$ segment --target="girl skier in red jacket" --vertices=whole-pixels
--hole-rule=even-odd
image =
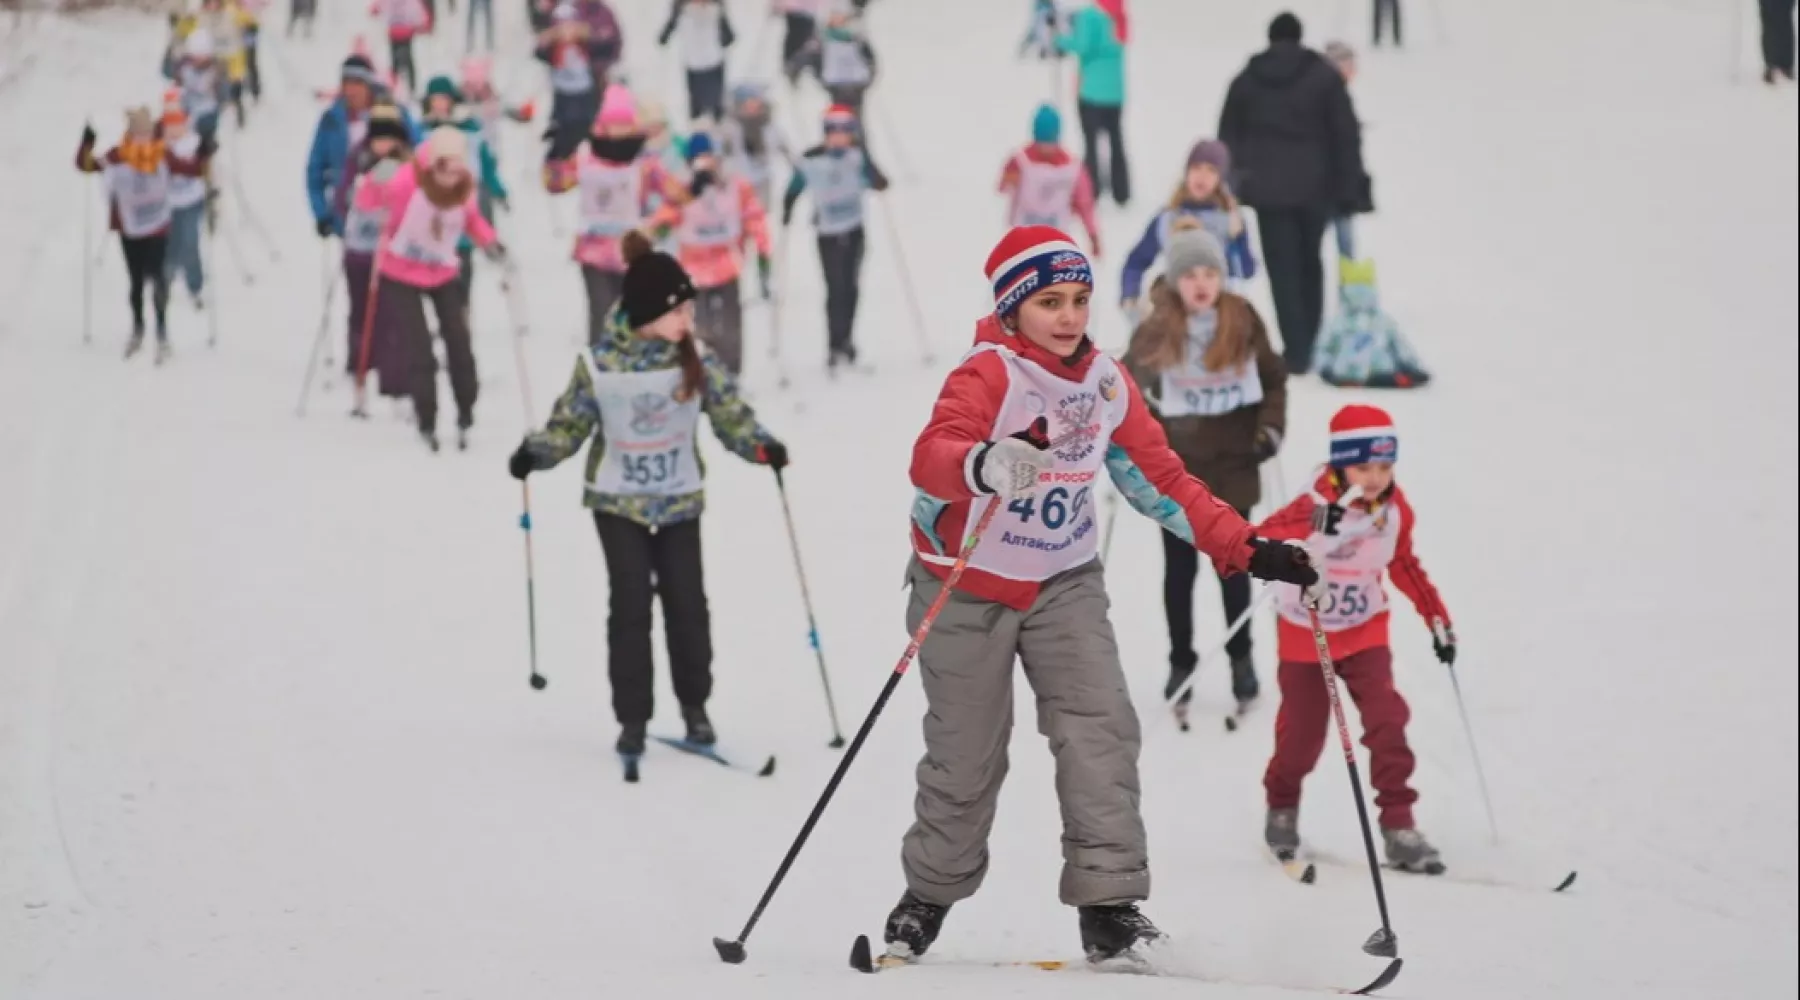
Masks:
[[[889,917],[884,937],[891,955],[909,959],[927,951],[950,905],[974,894],[986,873],[988,832],[1007,765],[1015,657],[1038,696],[1040,731],[1050,739],[1064,819],[1061,900],[1078,908],[1081,937],[1090,961],[1125,958],[1162,935],[1135,905],[1148,896],[1150,882],[1137,772],[1140,733],[1118,657],[1099,560],[1095,487],[1104,471],[1136,508],[1209,555],[1222,570],[1310,586],[1319,580],[1301,547],[1255,538],[1250,525],[1185,472],[1128,374],[1087,337],[1092,277],[1089,259],[1063,231],[1041,226],[1012,229],[990,256],[986,272],[996,295],[996,313],[977,324],[975,347],[947,380],[912,457],[911,476],[919,491],[913,517],[908,628],[917,630],[955,563],[958,546],[994,504],[1001,504],[973,551],[952,597],[943,606],[918,654],[929,710],[923,722],[927,755],[918,768],[917,819],[902,843],[907,890]]]
[[[1312,492],[1270,516],[1260,527],[1265,536],[1306,542],[1323,577],[1318,611],[1336,671],[1359,710],[1371,759],[1371,778],[1388,862],[1405,871],[1440,875],[1445,869],[1438,852],[1415,828],[1413,806],[1419,796],[1409,783],[1416,762],[1405,738],[1410,709],[1394,685],[1385,575],[1405,594],[1431,627],[1435,654],[1446,667],[1455,664],[1456,642],[1445,605],[1413,551],[1414,513],[1392,473],[1399,445],[1391,417],[1379,408],[1351,404],[1331,419],[1331,464]],[[1311,623],[1301,592],[1287,587],[1278,596],[1279,681],[1282,699],[1276,722],[1276,747],[1264,778],[1268,809],[1264,838],[1279,858],[1290,860],[1300,849],[1297,818],[1302,782],[1315,765],[1327,740],[1331,710]]]

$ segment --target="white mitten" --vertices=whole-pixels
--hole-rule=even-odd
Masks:
[[[1036,490],[1042,473],[1052,467],[1055,459],[1048,451],[1045,422],[1040,418],[1032,428],[1009,437],[978,446],[971,458],[973,483],[984,488],[986,492],[1007,500],[1011,500],[1030,495]]]

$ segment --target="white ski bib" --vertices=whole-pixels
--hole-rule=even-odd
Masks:
[[[872,79],[872,71],[857,42],[826,38],[822,47],[820,69],[820,80],[826,87],[855,87],[868,85]]]
[[[589,352],[583,353],[601,415],[604,453],[589,487],[597,493],[622,496],[682,496],[700,491],[703,481],[696,450],[696,431],[702,410],[700,393],[682,403],[673,398],[683,381],[680,368],[642,372],[599,372]]]
[[[457,267],[460,263],[456,250],[465,228],[467,211],[460,205],[451,209],[439,209],[432,205],[423,192],[416,190],[403,210],[400,222],[390,241],[390,251],[403,259],[431,266]]]
[[[385,202],[378,202],[375,208],[358,208],[359,197],[363,185],[378,183],[366,172],[356,180],[347,208],[343,238],[343,247],[346,252],[361,254],[373,254],[379,249],[382,233],[387,217],[386,209],[379,206]]]
[[[123,164],[108,165],[106,172],[107,180],[118,210],[122,230],[125,237],[136,238],[150,235],[168,226],[172,220],[171,175],[166,164],[159,164],[155,173],[145,173]]]
[[[170,206],[175,209],[185,209],[201,203],[206,196],[205,181],[202,177],[170,174]],[[197,156],[200,140],[197,134],[190,132],[179,139],[169,142],[169,149],[179,158],[191,160]]]
[[[1306,542],[1307,550],[1314,554],[1328,592],[1319,609],[1320,624],[1327,633],[1348,630],[1367,623],[1388,609],[1388,597],[1381,580],[1396,552],[1401,526],[1401,511],[1391,503],[1372,513],[1352,508],[1347,510],[1335,537],[1314,533]],[[1278,599],[1278,612],[1284,620],[1311,631],[1311,622],[1299,586],[1282,586]]]
[[[550,73],[551,82],[554,90],[560,93],[582,93],[592,90],[595,82],[591,65],[581,47],[571,44],[562,46],[555,56]]]
[[[715,182],[705,194],[682,208],[682,219],[677,231],[677,240],[680,245],[696,247],[734,247],[742,240],[743,228],[736,187],[732,181],[719,180]]]
[[[1015,158],[1019,175],[1011,222],[1013,226],[1047,226],[1067,230],[1073,214],[1073,196],[1083,167],[1078,161],[1059,165],[1034,162],[1022,154]]]
[[[620,238],[642,220],[642,168],[638,163],[624,164],[610,164],[595,158],[583,157],[578,169],[580,223],[583,236],[591,238]]]
[[[1259,370],[1250,362],[1222,371],[1212,371],[1205,368],[1198,358],[1191,358],[1183,367],[1166,371],[1161,375],[1160,413],[1164,418],[1221,416],[1241,408],[1261,404],[1264,396]],[[1196,352],[1190,347],[1190,356]]]
[[[1040,581],[1093,560],[1098,553],[1097,485],[1102,476],[1112,433],[1124,419],[1128,403],[1122,375],[1111,357],[1099,355],[1081,383],[1061,378],[1003,348],[986,344],[976,350],[993,350],[1007,360],[1009,387],[990,438],[995,441],[1027,429],[1039,416],[1048,419],[1054,465],[1043,473],[1036,494],[1012,500],[996,515],[969,564],[997,576],[1020,581]],[[970,519],[974,523],[997,498],[982,498],[971,504]]]

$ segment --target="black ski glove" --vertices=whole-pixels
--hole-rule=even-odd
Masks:
[[[315,227],[318,236],[322,239],[330,238],[333,234],[333,228],[332,221],[328,218],[317,219]]]
[[[702,196],[708,188],[716,182],[717,176],[713,171],[696,171],[691,178],[690,192],[693,197],[698,198]]]
[[[1313,514],[1312,525],[1314,532],[1328,536],[1336,536],[1347,509],[1334,501],[1316,505]]]
[[[1457,639],[1451,626],[1441,618],[1433,618],[1431,624],[1433,647],[1438,660],[1447,667],[1454,667],[1457,653]]]
[[[535,458],[530,450],[528,442],[522,442],[516,451],[510,456],[508,466],[509,472],[512,477],[522,482],[536,469]]]
[[[1282,438],[1280,432],[1270,427],[1260,427],[1256,432],[1254,440],[1254,454],[1257,464],[1261,464],[1275,457],[1279,450]]]
[[[97,134],[91,125],[85,125],[82,132],[81,137],[80,144],[82,148],[91,149],[97,141]]]
[[[770,442],[759,446],[758,451],[758,458],[761,463],[767,465],[773,470],[778,472],[789,466],[789,457],[787,448],[780,442]]]
[[[1253,550],[1248,569],[1253,577],[1267,581],[1289,583],[1309,588],[1317,584],[1319,577],[1306,550],[1297,543],[1253,538],[1249,542]]]

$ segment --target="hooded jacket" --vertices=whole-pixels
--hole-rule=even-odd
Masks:
[[[957,544],[974,525],[970,517],[977,491],[970,465],[971,452],[995,437],[1012,378],[1004,352],[1078,386],[1094,364],[1117,364],[1086,341],[1071,359],[1058,358],[1008,331],[991,315],[976,324],[975,346],[994,345],[1001,350],[974,350],[948,377],[912,453],[911,479],[920,494],[915,503],[911,535],[916,558],[935,577],[945,579]],[[1129,375],[1119,380],[1128,395],[1125,417],[1101,436],[1108,474],[1132,507],[1211,556],[1222,575],[1247,570],[1251,526],[1185,471]],[[1022,610],[1032,606],[1042,582],[1007,578],[970,566],[958,586],[973,596]],[[1004,530],[996,522],[990,533]]]
[[[1230,85],[1219,120],[1218,137],[1230,147],[1239,177],[1233,187],[1245,204],[1258,209],[1306,209],[1328,214],[1353,214],[1366,199],[1360,128],[1342,75],[1321,55],[1294,42],[1277,42],[1252,58]]]

